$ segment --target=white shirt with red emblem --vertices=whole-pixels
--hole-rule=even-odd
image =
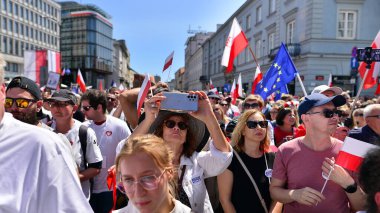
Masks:
[[[107,115],[104,123],[100,125],[96,125],[93,121],[87,121],[83,123],[94,130],[98,141],[99,147],[101,151],[103,159],[101,173],[94,177],[94,182],[93,193],[100,193],[106,191],[113,191],[107,188],[107,181],[108,169],[115,164],[116,152],[116,148],[118,144],[121,140],[125,139],[131,134],[127,124],[123,121],[119,119],[112,116]]]

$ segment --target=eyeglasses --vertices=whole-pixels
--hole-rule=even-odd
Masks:
[[[165,169],[159,176],[153,175],[145,176],[141,177],[137,180],[134,180],[128,177],[123,177],[122,180],[124,187],[125,192],[129,193],[133,193],[134,192],[136,188],[136,184],[138,183],[146,190],[154,190],[158,188],[158,183],[163,174],[167,171]]]
[[[339,111],[338,113],[339,110],[333,109],[335,110],[327,109],[323,109],[323,111],[315,112],[305,113],[308,114],[315,114],[322,113],[325,118],[331,118],[335,116],[333,115],[339,115]]]
[[[368,117],[367,115],[367,119],[369,117],[379,118],[380,120],[380,115],[370,115]]]
[[[336,110],[338,116],[341,117],[346,117],[350,115],[346,113],[345,112],[340,110]]]
[[[354,114],[354,117],[361,117],[365,116],[361,113],[362,114]]]
[[[264,120],[266,121],[247,121],[246,124],[249,129],[253,129],[257,128],[258,124],[261,128],[267,128],[268,126],[268,121]]]
[[[248,104],[250,103],[246,103],[242,106],[245,106],[243,107],[247,109],[250,108],[259,108],[260,105],[257,103]]]
[[[90,106],[82,106],[82,109],[86,111],[87,111],[91,110],[89,109],[94,107]]]
[[[38,101],[33,99],[19,98],[11,98],[7,97],[4,104],[5,108],[10,108],[12,107],[14,102],[15,102],[17,107],[20,108],[26,108],[30,106],[30,103],[33,103]]]
[[[219,105],[225,107],[223,106],[228,106],[228,104],[219,104]]]
[[[72,104],[69,102],[62,102],[56,101],[58,102],[48,102],[49,107],[52,108],[54,107],[61,108],[65,107]]]
[[[179,122],[178,123],[172,120],[166,120],[164,123],[167,128],[173,128],[177,125],[180,130],[184,130],[188,128],[188,125],[184,122],[181,121]]]

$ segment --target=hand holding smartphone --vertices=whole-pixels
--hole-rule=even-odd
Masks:
[[[173,92],[163,92],[163,96],[167,98],[161,102],[161,109],[183,112],[196,111],[198,110],[198,95],[194,94],[183,93]]]

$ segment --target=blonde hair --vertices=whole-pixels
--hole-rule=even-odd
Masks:
[[[172,174],[172,178],[168,181],[169,185],[169,193],[175,198],[176,186],[176,177],[179,177],[175,173],[172,162],[174,155],[170,149],[162,139],[154,135],[150,134],[144,135],[128,139],[118,155],[116,159],[116,165],[117,173],[120,173],[120,168],[121,160],[129,157],[141,152],[146,154],[152,158],[156,165],[158,167],[162,170],[166,170]]]
[[[248,101],[257,101],[261,109],[264,105],[264,101],[260,95],[251,94],[249,95],[244,99],[243,104],[243,105]]]
[[[255,114],[259,114],[265,120],[266,120],[265,115],[260,111],[256,109],[251,109],[244,112],[239,119],[235,128],[232,134],[231,142],[235,149],[239,152],[244,151],[244,136],[242,136],[242,133],[246,125],[246,123],[250,116]],[[268,131],[269,124],[266,130],[266,134],[264,138],[260,143],[259,150],[265,152],[269,151],[270,144],[269,129]]]

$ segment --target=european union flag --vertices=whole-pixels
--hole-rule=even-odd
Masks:
[[[278,90],[294,79],[295,75],[296,75],[297,71],[289,54],[286,49],[285,45],[281,42],[281,46],[278,52],[272,65],[269,69],[265,74],[262,81],[257,85],[256,90],[256,94],[259,94],[264,100],[270,95]]]
[[[283,85],[285,86],[279,87],[281,88],[275,91],[275,96],[274,100],[276,101],[281,99],[282,94],[286,94],[290,93],[288,91],[287,85]]]

